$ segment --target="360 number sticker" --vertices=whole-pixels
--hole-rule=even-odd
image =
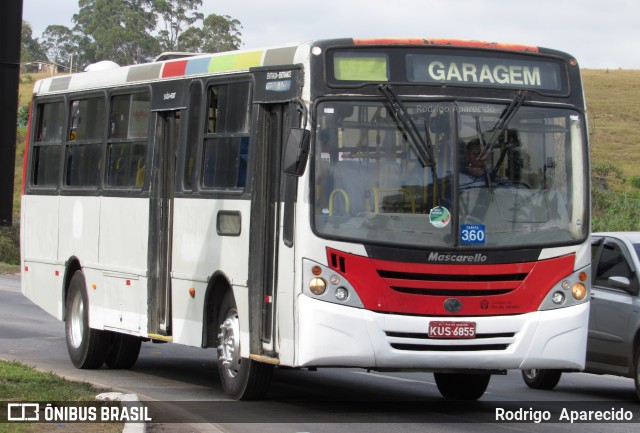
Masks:
[[[479,224],[462,224],[460,230],[460,242],[463,244],[484,244],[486,241],[486,230],[485,225]]]

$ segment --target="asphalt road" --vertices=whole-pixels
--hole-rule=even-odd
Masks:
[[[481,401],[470,404],[443,401],[430,373],[370,373],[357,369],[322,369],[313,371],[277,368],[267,400],[259,402],[236,402],[228,400],[220,389],[215,362],[215,351],[170,344],[143,343],[138,363],[130,370],[77,370],[69,361],[65,343],[64,324],[51,317],[21,295],[18,276],[0,276],[0,358],[19,361],[72,379],[86,381],[108,389],[135,393],[150,406],[154,421],[148,425],[147,432],[191,431],[239,433],[268,432],[358,433],[457,432],[492,432],[500,431],[535,432],[637,432],[640,425],[640,404],[636,399],[633,379],[573,373],[564,375],[554,391],[532,390],[525,386],[518,371],[494,377]],[[606,412],[622,411],[626,408],[634,412],[633,423],[536,423],[534,419],[550,414],[552,421],[558,421],[564,409],[569,416],[586,410]],[[497,418],[497,413],[503,410],[503,418],[528,417],[524,422],[509,423]]]

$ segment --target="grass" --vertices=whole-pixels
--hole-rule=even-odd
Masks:
[[[640,153],[638,149],[640,142],[640,106],[637,101],[640,90],[640,70],[583,70],[583,79],[588,111],[592,161],[611,162],[619,167],[627,178],[640,177]]]
[[[66,380],[50,372],[42,372],[14,361],[0,361],[0,394],[3,402],[87,402],[94,401],[96,395],[105,391],[97,389],[85,382],[75,382]],[[110,433],[121,432],[123,428],[123,423],[70,423],[66,424],[44,423],[0,423],[0,432],[13,433],[35,433],[55,431],[99,433]]]
[[[0,263],[0,275],[7,274],[15,274],[20,272],[20,268],[19,265],[15,265],[3,263]]]

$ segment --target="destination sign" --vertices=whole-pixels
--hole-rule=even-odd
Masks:
[[[513,58],[503,58],[426,54],[408,54],[406,57],[408,80],[417,83],[433,83],[476,86],[482,86],[527,89],[558,92],[562,90],[562,68],[558,62],[541,60],[540,61],[524,60]]]

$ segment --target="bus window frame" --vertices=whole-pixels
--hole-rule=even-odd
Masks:
[[[147,85],[132,87],[121,87],[112,89],[107,94],[108,102],[106,115],[107,119],[107,123],[104,146],[104,162],[105,168],[103,171],[102,190],[104,195],[118,195],[122,193],[129,195],[137,195],[142,193],[147,186],[147,177],[146,172],[142,186],[116,186],[110,185],[108,181],[109,171],[107,168],[109,153],[109,145],[114,143],[119,144],[123,143],[134,144],[141,141],[136,138],[112,138],[110,135],[110,121],[113,98],[120,96],[130,96],[134,94],[138,94],[147,93],[149,97],[149,117],[147,127],[147,133],[144,139],[146,147],[145,162],[145,166],[149,167],[149,154],[153,149],[153,145],[150,141],[153,126],[153,111],[151,110],[152,96],[153,98],[151,85]]]
[[[103,90],[86,92],[77,92],[69,93],[65,98],[66,102],[65,113],[66,111],[65,128],[65,134],[63,137],[62,177],[59,179],[61,192],[70,192],[70,195],[80,195],[83,193],[93,195],[99,195],[99,192],[104,189],[105,164],[106,152],[106,136],[108,125],[108,116],[109,108],[108,91],[104,88]],[[100,166],[100,170],[97,176],[97,184],[88,186],[68,185],[65,180],[66,179],[68,167],[67,150],[70,146],[74,145],[70,138],[71,124],[71,105],[73,101],[96,98],[102,97],[104,104],[104,110],[102,132],[99,139],[85,140],[83,144],[75,144],[76,145],[92,145],[101,146],[100,153],[101,157]]]
[[[197,148],[197,164],[196,181],[194,185],[194,190],[211,198],[222,197],[241,197],[249,190],[252,165],[252,157],[254,153],[252,144],[255,140],[254,124],[254,117],[256,109],[254,105],[255,85],[255,77],[251,74],[242,74],[229,77],[214,77],[204,80],[202,84],[203,98],[201,105],[201,113],[199,142]],[[204,183],[204,154],[206,141],[216,136],[231,138],[244,137],[248,139],[248,160],[245,177],[245,181],[243,187],[207,187]],[[210,101],[210,88],[239,83],[248,83],[249,87],[246,110],[246,132],[216,133],[207,133],[208,123],[208,113]],[[181,149],[183,156],[185,148]]]
[[[193,195],[191,194],[197,194],[198,190],[200,174],[201,148],[203,141],[203,133],[204,127],[202,123],[205,116],[205,104],[206,96],[204,92],[206,85],[202,79],[191,79],[188,88],[187,107],[184,111],[179,142],[184,144],[178,148],[177,174],[179,181],[176,182],[176,193]],[[190,148],[193,153],[193,167],[191,175],[191,184],[187,185],[186,178],[188,151]],[[194,107],[192,103],[193,90],[197,85],[199,88],[199,96],[200,100],[198,106]],[[195,143],[191,149],[188,141],[192,138],[190,134],[194,134]],[[197,119],[192,118],[192,109],[197,108]],[[197,123],[192,127],[191,122],[197,120]]]
[[[51,194],[60,192],[64,167],[62,167],[65,142],[67,131],[66,119],[68,118],[68,100],[67,95],[53,95],[51,96],[37,97],[33,99],[34,111],[34,115],[32,120],[31,135],[29,138],[29,149],[27,165],[27,178],[25,188],[25,193],[42,194]],[[59,169],[55,185],[37,185],[33,182],[36,169],[36,149],[40,147],[49,146],[55,146],[52,144],[38,144],[47,142],[37,141],[37,136],[40,131],[39,127],[41,112],[39,108],[44,105],[54,103],[62,103],[62,124],[60,125],[62,129],[58,144],[60,146],[59,165]]]

